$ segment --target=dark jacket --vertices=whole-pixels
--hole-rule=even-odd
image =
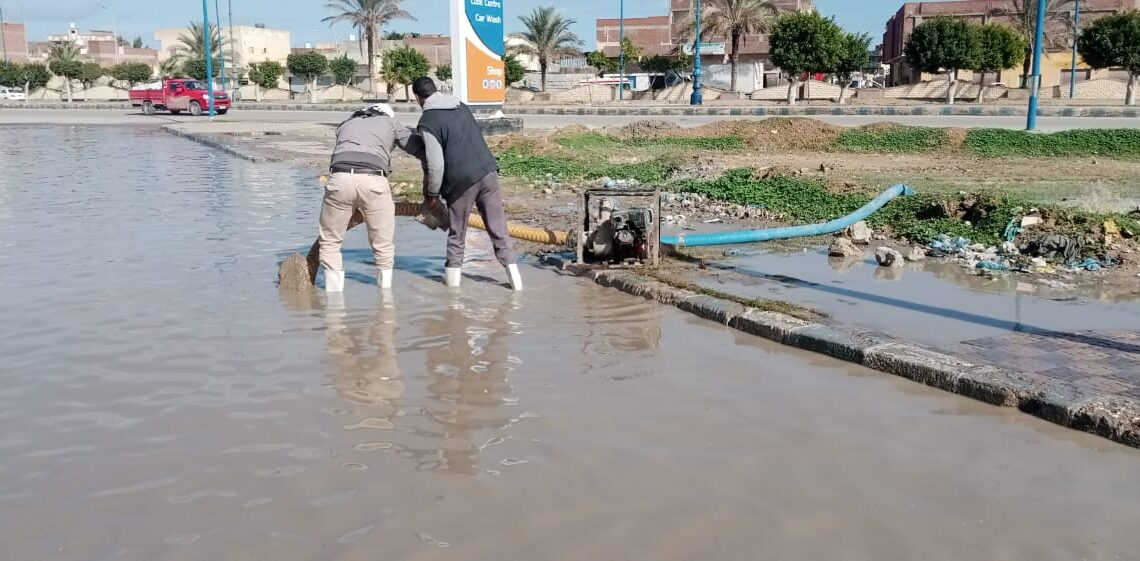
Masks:
[[[478,182],[487,175],[498,171],[498,164],[485,141],[480,128],[469,108],[453,97],[436,92],[425,101],[423,114],[419,122],[418,129],[423,136],[427,174],[426,194],[430,196],[440,195],[450,199]]]

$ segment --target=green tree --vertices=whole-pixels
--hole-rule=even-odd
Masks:
[[[49,67],[52,73],[64,79],[67,98],[69,103],[74,102],[73,95],[72,81],[80,77],[83,65],[80,48],[76,43],[68,41],[52,45],[49,54]]]
[[[525,69],[517,57],[517,55],[511,54],[503,58],[505,69],[505,77],[508,85],[517,83],[521,81],[525,78]]]
[[[206,80],[207,74],[206,61],[203,59],[190,58],[183,61],[181,65],[181,75],[199,80]]]
[[[346,55],[342,55],[329,61],[329,69],[334,78],[334,82],[342,87],[342,101],[347,101],[347,87],[351,84],[357,73],[357,65],[355,61],[351,59]]]
[[[413,81],[418,78],[427,75],[430,71],[430,64],[426,57],[414,48],[406,46],[389,50],[384,53],[382,63],[385,81],[390,85],[397,84],[404,86],[406,100],[411,101],[409,88]]]
[[[995,23],[989,23],[976,28],[977,51],[970,69],[980,74],[979,86],[978,103],[984,103],[986,89],[985,78],[988,73],[997,73],[1007,69],[1012,68],[1023,62],[1025,55],[1026,43],[1020,34],[1006,25]]]
[[[327,72],[329,68],[329,61],[324,55],[310,51],[309,52],[293,53],[288,55],[286,65],[291,75],[301,78],[305,81],[310,104],[314,101],[316,80]]]
[[[21,68],[19,64],[0,61],[0,86],[4,86],[12,88],[22,86],[21,79]]]
[[[143,40],[140,36],[136,36],[132,42],[131,47],[137,49],[141,49],[145,47]]]
[[[1120,14],[1105,17],[1097,21],[1080,35],[1078,49],[1084,61],[1092,67],[1097,69],[1115,67],[1122,67],[1128,71],[1129,77],[1125,103],[1135,106],[1138,82],[1140,82],[1140,11],[1131,11]]]
[[[183,60],[195,59],[205,61],[207,56],[205,43],[206,39],[205,28],[201,22],[191,22],[188,26],[186,32],[179,36],[175,56]],[[218,26],[211,24],[209,28],[210,38],[210,55],[213,66],[218,69],[224,59],[226,66],[232,66],[237,62],[230,57],[229,50],[223,48],[229,45],[229,40],[223,37]]]
[[[92,62],[84,62],[81,66],[78,80],[83,84],[84,90],[85,100],[89,98],[87,91],[93,86],[95,82],[105,75],[106,70],[96,63]]]
[[[628,36],[622,39],[621,44],[621,51],[624,56],[625,63],[640,63],[644,56],[644,50],[634,44]]]
[[[712,38],[725,39],[729,46],[729,57],[731,69],[730,91],[737,91],[738,62],[740,49],[750,34],[769,32],[775,23],[777,11],[777,5],[772,0],[706,0],[701,19],[702,29],[697,32],[695,19],[692,15],[682,23],[681,30],[690,43],[698,39],[704,41]]]
[[[586,61],[588,65],[596,70],[599,77],[608,72],[613,72],[617,70],[617,62],[611,59],[602,51],[593,51],[586,54]]]
[[[947,17],[935,17],[916,26],[906,43],[904,49],[908,64],[921,71],[933,74],[945,71],[948,82],[947,104],[954,104],[957,85],[957,73],[959,69],[972,67],[978,52],[978,35],[975,30],[976,26],[966,21]]]
[[[833,20],[814,11],[792,12],[781,15],[777,20],[770,35],[770,54],[772,62],[784,72],[789,80],[787,103],[792,106],[796,102],[799,77],[805,73],[834,71],[843,52],[844,41],[843,32]]]
[[[391,31],[383,34],[383,40],[394,41],[402,41],[405,37],[405,32]]]
[[[436,71],[436,75],[439,80],[443,81],[447,81],[453,79],[453,69],[451,63],[445,63],[437,67]]]
[[[838,104],[845,104],[846,93],[855,73],[860,72],[866,65],[870,58],[869,48],[871,40],[870,36],[866,34],[844,33],[841,39],[841,49],[832,71],[841,83],[841,90]]]
[[[325,7],[334,11],[334,15],[321,19],[331,26],[341,23],[347,23],[359,32],[367,45],[368,74],[370,91],[375,94],[376,73],[375,68],[375,43],[379,39],[380,28],[390,22],[397,19],[415,20],[410,13],[401,7],[402,0],[329,0]]]
[[[666,74],[673,71],[678,71],[684,68],[683,61],[675,58],[657,55],[644,59],[640,63],[641,69],[646,72],[660,74]]]
[[[30,96],[30,92],[46,88],[51,78],[51,74],[48,68],[42,64],[38,63],[29,63],[20,66],[20,77],[25,94]]]
[[[121,63],[113,66],[109,70],[109,75],[114,79],[126,84],[128,88],[150,80],[153,74],[153,69],[148,65],[144,63]]]
[[[255,101],[260,102],[262,98],[261,90],[271,90],[278,87],[280,79],[284,72],[284,69],[281,64],[275,61],[267,61],[260,63],[254,63],[250,65],[248,75],[249,79],[255,86]]]
[[[1032,59],[1032,48],[1036,27],[1038,0],[1009,0],[1006,4],[993,9],[986,15],[1004,19],[1010,23],[1025,43],[1022,62],[1022,87],[1027,87]],[[1045,0],[1045,50],[1051,52],[1068,46],[1067,41],[1072,38],[1071,12],[1075,9],[1076,0]]]
[[[182,64],[180,57],[176,56],[172,56],[159,63],[158,72],[160,77],[164,79],[173,77],[181,72]]]
[[[558,56],[578,54],[583,43],[570,29],[577,21],[562,17],[553,7],[538,7],[530,14],[519,17],[526,30],[515,35],[515,38],[522,39],[523,43],[513,49],[512,54],[521,54],[537,57],[541,78],[541,89],[545,92],[547,72],[551,59]]]

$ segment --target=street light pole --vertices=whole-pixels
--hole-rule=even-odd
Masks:
[[[230,34],[230,38],[231,64],[236,67],[231,69],[231,75],[235,78],[234,82],[238,78],[238,74],[236,66],[238,64],[236,55],[235,54],[235,39],[233,30],[232,11],[232,0],[227,0],[228,8],[228,22]],[[232,97],[233,92],[229,93]],[[232,82],[231,80],[231,87],[233,87]],[[236,89],[240,90],[240,86]]]
[[[1038,102],[1041,78],[1040,71],[1043,49],[1045,18],[1046,0],[1037,0],[1037,6],[1035,39],[1034,46],[1034,54],[1030,87],[1030,95],[1027,122],[1027,130],[1032,131],[1036,129]]]
[[[625,57],[624,48],[624,0],[620,0],[619,17],[619,100],[624,100]]]
[[[226,91],[226,77],[224,55],[224,38],[221,31],[222,27],[221,14],[219,4],[219,0],[215,0],[215,14],[217,21],[217,26],[219,30],[219,43],[218,47],[219,51],[220,71],[220,82],[223,91]]]
[[[8,56],[6,44],[6,37],[4,21],[3,16],[3,9],[4,8],[0,7],[0,48],[2,48],[3,54],[3,60],[6,64],[8,61]]]
[[[1077,67],[1078,43],[1078,38],[1080,31],[1080,0],[1076,0],[1074,10],[1074,20],[1073,43],[1072,58],[1070,80],[1070,87],[1069,98],[1072,99],[1075,97],[1075,87]]]
[[[206,66],[208,113],[211,121],[215,114],[215,108],[213,86],[212,47],[211,43],[210,22],[208,14],[208,5],[207,0],[202,0],[204,41]]]
[[[701,53],[700,49],[701,45],[701,0],[696,0],[695,7],[695,15],[696,37],[694,41],[694,50],[693,91],[690,98],[690,105],[702,105],[703,99],[701,81]]]

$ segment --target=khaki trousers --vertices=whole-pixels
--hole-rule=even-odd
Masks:
[[[395,208],[389,183],[386,177],[377,175],[334,173],[329,178],[325,190],[320,217],[319,240],[321,265],[327,270],[343,271],[341,248],[346,230],[351,217],[358,208],[365,218],[368,237],[377,267],[385,270],[393,268],[395,253],[394,239],[395,219]]]

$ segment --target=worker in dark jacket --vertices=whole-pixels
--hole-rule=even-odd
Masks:
[[[522,290],[521,277],[511,248],[498,173],[498,164],[482,136],[482,132],[469,108],[454,97],[439,93],[431,77],[420,77],[413,82],[413,91],[423,111],[417,130],[423,137],[426,169],[424,214],[440,211],[441,198],[447,203],[450,217],[445,274],[446,285],[453,287],[460,285],[468,219],[473,209],[478,209],[492,242],[497,260],[504,266],[513,290]]]

